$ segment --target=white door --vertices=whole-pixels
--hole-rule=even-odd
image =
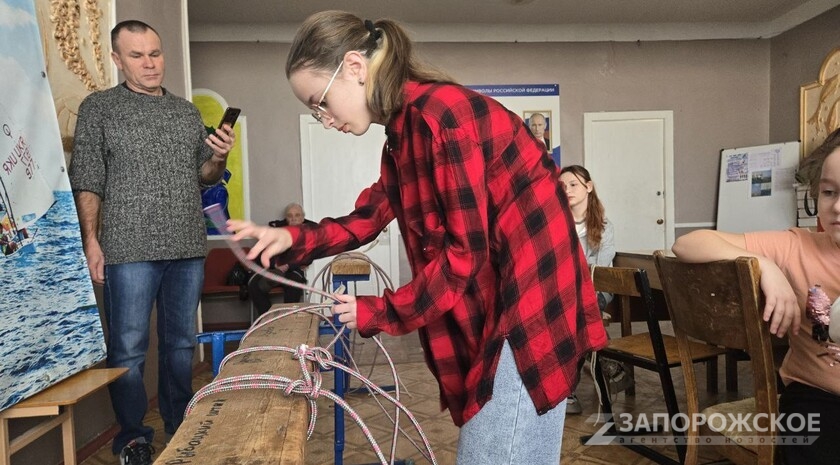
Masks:
[[[353,211],[358,194],[378,179],[382,149],[385,141],[384,127],[374,124],[364,136],[356,136],[326,129],[308,114],[300,116],[303,204],[307,218],[317,221],[325,217],[341,217]],[[399,280],[399,231],[395,220],[380,235],[375,245],[369,251],[370,244],[361,248],[369,258],[382,268],[396,287]],[[371,281],[357,283],[355,291],[352,287],[347,291],[359,295],[381,295],[384,289],[382,285],[377,286],[375,276],[371,276]],[[307,273],[311,284],[318,285],[311,280],[332,258],[323,258],[315,261]]]
[[[673,163],[673,111],[640,111],[636,112],[601,112],[584,114],[584,166],[589,170],[606,211],[606,215],[615,226],[616,244],[617,251],[638,251],[670,248],[674,240]]]

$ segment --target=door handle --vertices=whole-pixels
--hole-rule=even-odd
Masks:
[[[660,225],[664,224],[664,220],[660,218],[655,222],[659,225]]]

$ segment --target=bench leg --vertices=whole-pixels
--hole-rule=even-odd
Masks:
[[[64,465],[76,465],[75,437],[74,424],[74,412],[73,405],[69,405],[65,407],[65,417],[61,424],[62,432],[63,449],[64,459]]]
[[[9,440],[8,419],[4,418],[0,418],[0,465],[10,465],[11,450]]]

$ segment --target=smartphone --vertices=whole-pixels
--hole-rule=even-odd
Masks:
[[[225,112],[217,128],[221,128],[225,124],[229,124],[231,128],[233,128],[241,112],[240,108],[228,107]]]

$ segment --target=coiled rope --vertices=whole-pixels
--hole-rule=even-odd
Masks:
[[[414,416],[400,401],[400,382],[393,361],[378,337],[372,338],[386,358],[394,381],[394,396],[390,395],[380,387],[361,374],[343,336],[346,327],[337,327],[324,310],[330,310],[335,299],[333,295],[324,290],[293,281],[263,268],[248,258],[246,253],[238,243],[227,239],[227,243],[240,261],[249,269],[272,281],[301,289],[315,295],[325,297],[328,301],[290,309],[282,308],[269,311],[260,316],[243,336],[242,341],[258,329],[270,323],[299,312],[311,313],[324,320],[333,330],[335,336],[326,347],[309,347],[304,344],[294,348],[283,346],[260,346],[236,350],[222,360],[219,371],[230,359],[244,354],[262,351],[272,351],[287,352],[300,363],[301,379],[293,380],[283,376],[263,374],[243,375],[216,379],[199,390],[187,406],[186,414],[190,413],[198,402],[205,397],[216,393],[248,389],[280,389],[287,397],[293,394],[304,395],[309,402],[310,418],[307,433],[307,440],[313,434],[317,415],[317,398],[325,397],[345,409],[364,434],[382,465],[393,464],[395,460],[397,439],[401,433],[432,464],[437,465],[435,455],[425,434]],[[394,424],[390,460],[386,461],[380,447],[367,426],[354,409],[340,396],[327,389],[323,389],[321,371],[325,369],[333,369],[336,376],[342,376],[339,371],[346,373],[361,381],[385,414]],[[380,281],[391,290],[393,285],[385,272],[365,255],[356,253],[344,253],[336,256],[333,261],[349,258],[364,260],[369,263],[376,272],[378,286]],[[216,204],[205,208],[205,212],[220,232],[226,230],[226,219],[220,205]],[[405,413],[423,443],[421,448],[399,425],[399,413]],[[330,349],[337,343],[342,344],[353,368],[334,361]],[[329,263],[316,277],[321,279],[325,289],[329,286],[332,276]],[[393,418],[379,399],[378,395],[392,403],[395,408]]]

